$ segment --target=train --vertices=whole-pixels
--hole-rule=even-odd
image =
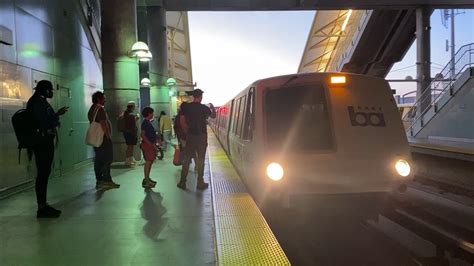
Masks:
[[[277,202],[279,206],[290,207],[300,200],[309,196],[313,204],[321,202],[325,207],[330,200],[338,202],[341,198],[353,202],[358,199],[364,202],[384,201],[390,194],[406,192],[407,184],[413,177],[412,160],[407,139],[392,92],[387,81],[381,78],[347,73],[304,73],[266,78],[254,82],[225,104],[218,108],[216,119],[209,119],[209,124],[248,189],[258,204]]]

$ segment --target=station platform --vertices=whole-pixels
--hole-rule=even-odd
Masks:
[[[120,165],[114,166],[112,172],[114,180],[122,187],[100,192],[95,189],[95,178],[92,165],[85,166],[61,177],[49,179],[48,203],[63,211],[59,219],[36,219],[35,193],[33,188],[0,201],[0,265],[185,265],[290,265],[289,261],[253,200],[242,183],[215,137],[210,132],[208,155],[206,162],[205,180],[211,184],[209,189],[202,191],[196,190],[195,172],[191,170],[188,177],[188,189],[184,191],[176,187],[181,168],[171,164],[173,149],[167,152],[163,161],[156,161],[152,168],[151,177],[158,182],[154,189],[143,189],[140,184],[143,177],[143,166],[138,165],[132,168],[126,168]]]
[[[408,141],[413,150],[418,152],[436,155],[441,156],[445,156],[451,158],[472,161],[474,161],[474,141],[470,139],[462,141],[455,141],[454,139],[438,138],[430,137],[432,138],[420,138],[412,137],[408,136]]]

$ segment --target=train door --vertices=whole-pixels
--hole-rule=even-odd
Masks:
[[[229,118],[229,122],[227,134],[227,143],[229,155],[232,159],[232,160],[236,160],[233,157],[234,154],[237,154],[233,144],[234,143],[235,135],[235,130],[237,117],[236,113],[238,109],[239,102],[237,98],[236,98],[232,100],[232,101]]]
[[[235,131],[235,138],[234,142],[236,150],[237,151],[233,156],[237,155],[238,159],[237,166],[241,172],[241,174],[243,170],[244,152],[245,142],[243,138],[243,128],[245,117],[245,112],[247,99],[247,95],[243,95],[245,96],[241,96],[238,100],[239,104],[239,108],[237,110],[237,115]]]
[[[232,108],[232,115],[231,113],[232,120],[230,125],[229,144],[229,148],[234,166],[239,170],[241,169],[241,146],[239,138],[240,138],[239,126],[239,122],[242,118],[241,117],[241,112],[242,106],[246,102],[242,101],[242,97],[239,97],[234,100]]]
[[[241,141],[242,147],[242,167],[243,171],[249,171],[255,167],[255,161],[256,157],[255,152],[255,146],[253,142],[254,117],[255,109],[254,111],[255,101],[255,88],[250,88],[247,95],[246,99],[246,103],[244,111],[244,116],[242,128],[242,143]]]

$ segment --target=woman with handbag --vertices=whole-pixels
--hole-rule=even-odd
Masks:
[[[94,163],[94,169],[96,177],[96,189],[100,190],[103,189],[117,188],[121,186],[113,181],[110,173],[110,169],[113,159],[113,146],[111,138],[111,124],[108,118],[108,116],[104,108],[105,102],[105,96],[103,92],[97,91],[92,96],[92,101],[93,103],[88,113],[88,117],[90,124],[90,129],[94,127],[94,122],[99,124],[103,132],[103,139],[99,147],[97,142],[93,145],[95,154]],[[88,131],[87,142],[90,137]]]

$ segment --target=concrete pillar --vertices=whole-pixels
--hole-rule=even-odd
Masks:
[[[137,9],[137,30],[138,40],[142,41],[148,44],[149,43],[148,39],[147,24],[147,7],[143,6],[139,6]],[[150,91],[149,87],[140,87],[140,100],[141,98],[140,112],[145,106],[150,106]],[[141,62],[139,65],[139,71],[140,75],[139,78],[140,82],[144,77],[148,78],[149,65],[148,62]]]
[[[126,107],[128,101],[139,101],[139,73],[137,59],[128,57],[132,46],[137,40],[136,0],[102,0],[101,4],[102,16],[101,28],[102,36],[103,85],[106,98],[106,109],[112,124],[113,135],[112,140],[114,144],[114,161],[124,161],[125,157],[125,142],[122,135],[116,129],[117,118]]]
[[[416,9],[416,33],[417,55],[417,99],[420,99],[419,111],[422,112],[430,105],[431,101],[431,90],[428,86],[430,85],[431,81],[431,71],[430,67],[431,62],[430,51],[430,21],[431,9],[425,6]]]
[[[155,114],[157,117],[162,110],[169,114],[170,103],[169,90],[166,85],[166,81],[168,77],[168,58],[166,24],[166,12],[164,8],[157,6],[151,6],[147,8],[147,25],[149,48],[153,55],[153,57],[149,64],[149,77],[151,82],[150,93],[150,106],[155,110]]]

